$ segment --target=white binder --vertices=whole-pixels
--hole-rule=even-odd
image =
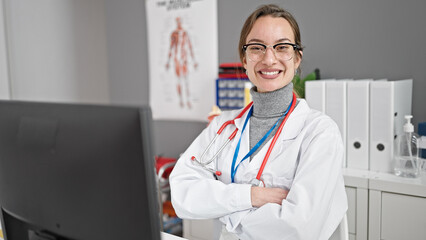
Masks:
[[[343,143],[345,147],[345,157],[343,163],[343,167],[347,167],[346,160],[346,139],[347,121],[346,117],[347,105],[347,82],[349,79],[347,80],[326,81],[325,113],[329,116],[335,121],[338,126],[342,136]]]
[[[325,106],[326,86],[325,88],[326,81],[334,80],[335,79],[332,79],[328,80],[322,80],[306,81],[305,84],[305,99],[307,102],[310,108],[315,109],[324,113],[325,113]]]
[[[347,167],[350,168],[369,170],[369,110],[370,106],[369,100],[370,82],[373,79],[363,79],[361,80],[351,81],[347,82],[347,155]]]
[[[393,173],[393,168],[394,142],[395,137],[402,132],[403,128],[404,120],[405,115],[411,114],[412,94],[412,79],[406,79],[408,80],[390,81],[374,81],[370,83],[370,152],[370,170],[375,171]]]

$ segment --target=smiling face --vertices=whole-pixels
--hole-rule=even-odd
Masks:
[[[295,70],[299,67],[301,59],[296,53],[292,59],[286,61],[275,56],[274,50],[270,47],[268,47],[263,57],[257,61],[253,61],[244,56],[243,61],[244,67],[247,71],[248,76],[250,80],[257,88],[257,92],[270,92],[282,88],[292,81],[295,74]],[[278,43],[295,43],[293,30],[289,22],[285,19],[280,17],[264,16],[257,19],[247,37],[245,43],[261,43],[265,45],[274,45]]]

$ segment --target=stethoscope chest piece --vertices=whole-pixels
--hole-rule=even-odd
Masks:
[[[209,171],[215,175],[217,176],[215,177],[221,176],[222,172],[218,170],[212,169],[214,168],[210,168],[206,165],[212,161],[207,163],[207,164],[202,162],[198,160],[197,159],[195,156],[192,156],[191,159],[192,162],[197,164],[206,170]]]

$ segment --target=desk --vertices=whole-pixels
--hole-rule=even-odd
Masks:
[[[161,236],[162,240],[185,240],[185,238],[179,237],[168,233],[162,232],[161,231]]]
[[[184,240],[186,239],[177,236],[162,232],[161,233],[161,239],[164,240]],[[0,240],[4,240],[3,237],[3,235],[1,227],[0,228]]]

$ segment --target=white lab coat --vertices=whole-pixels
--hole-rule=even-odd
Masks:
[[[287,197],[281,205],[269,203],[257,209],[251,206],[251,186],[249,182],[255,178],[272,139],[250,160],[248,159],[241,163],[235,175],[235,183],[231,183],[230,170],[234,153],[241,131],[236,136],[217,158],[217,167],[222,173],[217,181],[212,173],[205,170],[191,161],[192,156],[199,157],[213,138],[220,127],[226,120],[233,119],[242,110],[234,111],[226,111],[216,118],[212,122],[195,140],[180,158],[170,176],[171,194],[173,206],[179,217],[189,219],[206,219],[217,218],[223,223],[228,231],[235,234],[241,239],[292,239],[315,240],[328,239],[340,223],[347,209],[347,200],[341,170],[344,150],[340,133],[336,124],[327,116],[318,111],[309,108],[305,100],[298,98],[298,104],[288,119],[279,137],[263,172],[262,179],[267,187],[280,187],[290,190]],[[237,164],[249,150],[249,125],[248,123],[242,138]],[[229,136],[235,127],[229,125],[215,143],[207,159],[212,156]],[[235,121],[236,126],[241,130],[248,113]]]

